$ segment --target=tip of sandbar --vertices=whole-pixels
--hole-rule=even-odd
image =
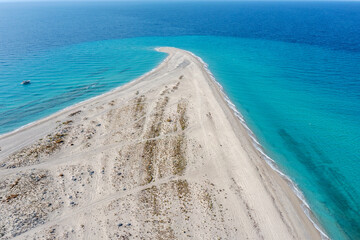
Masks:
[[[156,47],[155,50],[159,52],[161,52],[170,53],[170,52],[175,50],[179,50],[179,49],[172,47]]]

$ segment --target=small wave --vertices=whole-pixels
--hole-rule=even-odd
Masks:
[[[93,73],[88,74],[86,77],[87,78],[89,78],[100,75],[110,70],[110,68],[102,68],[97,71]]]
[[[121,74],[130,70],[132,68],[126,68],[118,72],[118,74]]]
[[[318,223],[308,203],[307,202],[305,197],[301,190],[298,188],[294,181],[291,180],[289,176],[288,176],[280,170],[275,161],[266,154],[263,149],[252,130],[248,127],[244,118],[240,112],[237,109],[234,103],[233,104],[227,95],[226,95],[222,86],[216,79],[209,69],[208,64],[203,61],[203,59],[188,51],[185,51],[197,59],[203,66],[205,70],[210,77],[213,81],[219,88],[221,93],[224,97],[224,99],[237,118],[239,119],[241,123],[247,131],[248,134],[252,140],[253,145],[255,148],[261,155],[267,164],[276,172],[287,181],[289,185],[295,194],[300,200],[302,202],[301,207],[306,215],[310,221],[320,234],[322,239],[326,240],[330,239],[321,228]]]
[[[8,132],[0,133],[0,138],[6,137],[10,135],[14,134],[27,128],[34,126],[39,123],[47,120],[52,118],[53,117],[69,110],[80,106],[88,102],[93,101],[106,95],[107,95],[111,94],[127,85],[132,83],[134,81],[131,81],[123,85],[117,87],[106,92],[88,99],[86,99],[57,111],[45,117],[26,124]],[[148,72],[137,78],[136,80],[142,79],[150,75],[160,67],[163,63],[167,61],[168,58],[163,59],[158,65]],[[90,85],[81,86],[85,90],[89,88],[100,87],[104,86],[96,84],[98,83],[94,83]]]

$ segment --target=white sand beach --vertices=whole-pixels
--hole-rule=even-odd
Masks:
[[[218,85],[213,81],[200,61],[190,53],[179,49],[165,47],[157,49],[170,55],[155,69],[142,77],[110,92],[75,105],[11,133],[0,136],[0,239],[252,239],[321,239],[320,235],[301,208],[301,202],[292,191],[288,183],[265,162],[253,145],[247,131],[225,101]]]

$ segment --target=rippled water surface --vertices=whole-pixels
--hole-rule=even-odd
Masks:
[[[153,68],[165,58],[165,54],[153,51],[156,46],[173,46],[192,51],[209,64],[209,68],[240,111],[268,154],[278,163],[279,167],[295,181],[303,192],[316,216],[330,237],[334,239],[360,239],[360,177],[360,41],[360,3],[281,3],[175,3],[171,4],[119,3],[31,3],[26,4],[0,3],[0,133],[8,132],[78,102],[100,94],[135,79]],[[19,84],[24,80],[31,80],[31,84],[26,86]],[[194,35],[173,37],[175,35]]]

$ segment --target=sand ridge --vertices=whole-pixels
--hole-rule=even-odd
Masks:
[[[33,239],[252,239],[319,239],[320,235],[302,211],[300,202],[285,181],[264,162],[254,148],[245,130],[226,103],[217,85],[213,82],[200,61],[188,52],[173,48],[160,48],[157,50],[170,54],[155,70],[136,80],[111,92],[76,105],[11,134],[0,136],[0,239]]]

